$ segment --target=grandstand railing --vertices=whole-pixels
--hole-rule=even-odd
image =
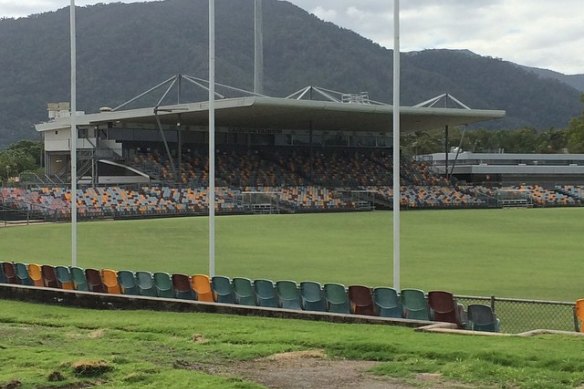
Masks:
[[[577,328],[574,319],[574,302],[564,302],[540,300],[516,299],[509,298],[469,296],[456,296],[457,301],[466,307],[471,304],[476,304],[489,305],[497,315],[501,322],[501,332],[510,333],[520,333],[538,329],[545,329],[569,331],[573,331]]]

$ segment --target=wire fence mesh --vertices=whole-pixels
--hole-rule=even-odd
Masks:
[[[534,300],[530,300],[490,297],[464,296],[456,296],[457,301],[466,307],[471,304],[478,304],[487,305],[491,307],[501,322],[501,332],[512,333],[519,333],[537,329],[546,329],[570,331],[575,331],[576,327],[574,319],[574,303]]]

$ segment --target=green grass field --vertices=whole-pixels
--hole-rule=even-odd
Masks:
[[[401,286],[433,290],[450,290],[455,294],[546,299],[571,301],[584,296],[584,262],[582,243],[584,208],[530,209],[415,211],[402,212]],[[216,231],[216,274],[256,278],[307,280],[376,286],[392,284],[392,213],[379,211],[363,213],[233,216],[218,217]],[[194,273],[208,273],[208,219],[203,217],[130,221],[104,221],[80,223],[78,237],[78,264],[83,267],[88,267]],[[70,264],[70,224],[45,224],[0,229],[0,259],[55,264]]]
[[[76,388],[87,387],[126,388],[260,388],[256,383],[263,374],[253,360],[277,353],[319,349],[331,360],[378,361],[377,365],[371,367],[373,374],[392,377],[402,382],[436,388],[435,382],[422,382],[416,378],[418,373],[441,374],[440,387],[459,387],[453,383],[463,383],[465,388],[556,388],[579,387],[584,383],[584,368],[583,339],[579,337],[549,335],[526,338],[514,337],[485,337],[419,333],[407,328],[379,325],[358,325],[211,314],[134,311],[97,311],[0,300],[0,387],[6,387],[10,383],[21,382],[19,388]],[[93,366],[100,362],[100,369],[77,371],[73,367],[80,362]],[[273,368],[286,373],[285,366],[274,364]],[[314,369],[319,361],[313,361],[308,369]],[[302,370],[289,372],[302,376]]]

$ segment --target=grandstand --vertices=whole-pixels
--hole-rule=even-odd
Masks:
[[[217,212],[221,214],[240,213],[279,213],[391,209],[393,196],[391,130],[393,107],[367,98],[310,86],[282,98],[260,95],[220,84],[216,110],[216,160]],[[189,76],[178,75],[113,109],[105,107],[95,114],[78,113],[78,172],[80,191],[77,200],[80,217],[139,217],[173,215],[201,215],[207,213],[208,159],[208,102],[166,104],[164,100],[175,82],[203,86],[206,81]],[[415,157],[402,155],[400,167],[401,205],[405,208],[462,208],[524,206],[577,206],[582,204],[584,158],[580,155],[473,154],[465,151]],[[44,139],[45,176],[22,176],[23,188],[3,188],[0,198],[4,207],[25,210],[56,219],[69,217],[70,194],[65,183],[70,181],[70,133],[68,104],[49,104],[49,121],[35,126]],[[455,108],[439,108],[424,103],[401,109],[402,132],[470,124],[503,116],[503,111],[473,110],[462,104]],[[145,96],[166,85],[168,89],[153,107],[131,109]]]
[[[216,177],[218,213],[293,212],[363,210],[391,207],[392,164],[391,129],[393,106],[372,101],[366,94],[353,95],[311,86],[301,89],[285,98],[270,97],[218,84],[216,106]],[[164,101],[175,84],[205,87],[206,81],[186,75],[178,75],[112,109],[105,107],[95,114],[78,113],[78,173],[80,192],[77,199],[80,217],[204,214],[208,181],[208,102],[181,103],[180,91],[176,104]],[[24,188],[3,189],[2,202],[13,208],[23,208],[61,218],[67,217],[70,194],[65,183],[70,181],[70,113],[67,103],[49,104],[49,121],[36,126],[44,141],[45,175],[23,177]],[[482,206],[486,203],[456,189],[452,183],[429,171],[425,165],[405,160],[402,167],[403,205],[413,207]],[[401,108],[401,127],[403,132],[467,124],[502,117],[505,112],[462,108],[438,108],[421,105]],[[139,101],[166,87],[166,91],[153,107],[137,108]],[[416,187],[424,187],[424,197],[416,196]]]

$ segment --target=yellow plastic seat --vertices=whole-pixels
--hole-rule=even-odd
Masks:
[[[215,302],[213,291],[212,292],[209,276],[202,274],[196,274],[191,277],[191,282],[193,290],[196,292],[197,298],[198,301]]]
[[[121,294],[121,287],[120,287],[116,271],[109,269],[102,269],[101,274],[102,272],[102,276],[103,284],[105,285],[107,293],[114,294]]]
[[[575,308],[575,315],[577,320],[578,326],[578,330],[583,333],[584,333],[584,299],[579,299],[576,301]]]
[[[28,270],[29,276],[32,281],[34,286],[43,286],[43,283],[41,266],[37,264],[28,264]]]

